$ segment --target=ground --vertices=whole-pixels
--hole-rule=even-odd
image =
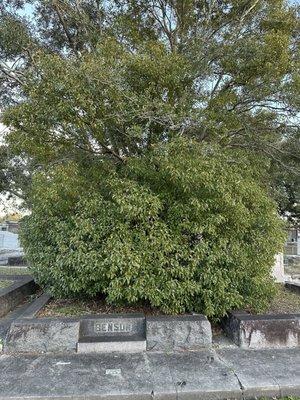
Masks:
[[[0,280],[0,289],[6,288],[6,287],[10,286],[13,282],[14,281],[6,280]]]
[[[0,400],[26,399],[31,400],[69,399],[88,400],[96,399],[115,400],[155,400],[214,399],[224,400],[228,398],[242,399],[247,398],[280,398],[292,394],[295,399],[300,396],[300,349],[272,350],[243,350],[236,348],[232,349],[204,349],[198,352],[159,353],[151,352],[132,354],[81,354],[47,355],[0,355]]]
[[[29,272],[27,268],[23,267],[8,267],[0,266],[0,275],[25,275],[29,274]]]
[[[268,310],[269,315],[270,314],[283,314],[296,313],[300,313],[300,297],[299,295],[288,290],[281,286],[280,285],[278,292],[278,293],[272,302]]]
[[[99,297],[99,298],[83,300],[85,299],[70,299],[52,300],[39,312],[38,317],[65,316],[75,316],[95,314],[123,313],[143,313],[146,315],[161,315],[162,313],[160,310],[154,309],[144,306],[113,306],[106,303],[104,299]]]
[[[76,299],[51,300],[49,304],[44,307],[39,314],[38,317],[63,316],[75,316],[93,314],[124,313],[143,313],[147,315],[155,315],[162,314],[159,310],[151,309],[145,306],[127,307],[115,307],[105,303],[104,299],[98,298],[92,300]],[[278,292],[267,311],[270,314],[274,314],[300,313],[300,296],[285,289],[282,285],[278,285]]]

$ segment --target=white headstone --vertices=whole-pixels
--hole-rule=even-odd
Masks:
[[[284,272],[283,253],[280,253],[275,256],[275,263],[273,267],[272,274],[276,281],[276,282],[280,283],[284,283],[287,279],[287,278],[284,273]]]

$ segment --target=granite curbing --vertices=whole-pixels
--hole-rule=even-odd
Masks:
[[[25,319],[27,318],[15,320],[11,325],[4,341],[4,353],[32,353],[30,354],[38,353],[75,353],[79,334],[79,321],[54,319]]]
[[[160,316],[146,316],[142,314],[113,314],[87,315],[80,317],[54,317],[32,318],[41,307],[43,301],[48,301],[51,296],[44,294],[30,305],[21,316],[11,324],[4,346],[4,350],[7,354],[15,352],[35,353],[54,352],[76,352],[77,345],[80,341],[87,342],[116,342],[136,334],[146,342],[146,348],[147,352],[197,351],[212,346],[212,332],[210,323],[204,315]],[[228,336],[241,348],[250,349],[295,348],[300,346],[300,314],[264,315],[252,315],[243,311],[237,311],[230,314],[223,322],[223,327]],[[96,326],[104,324],[105,328],[103,332],[96,332]],[[120,324],[130,325],[130,330],[120,328]],[[115,331],[110,326],[116,325]]]
[[[35,293],[38,287],[31,276],[25,276],[24,278],[16,281],[8,287],[0,290],[0,318],[3,317],[18,306],[18,305],[22,303],[27,296]]]
[[[192,315],[185,315],[172,317],[168,316],[164,316],[146,317],[146,327],[147,349],[149,351],[169,351],[198,350],[204,347],[210,347],[212,344],[212,335],[211,324],[205,316],[200,314],[196,314]]]
[[[223,320],[223,327],[226,333],[233,342],[242,348],[256,349],[289,348],[293,348],[300,347],[300,314],[276,314],[254,315],[241,311],[237,311],[229,314],[228,317]]]
[[[35,318],[39,311],[50,301],[52,297],[51,295],[47,293],[44,293],[38,297],[28,306],[24,312],[21,317],[22,319],[27,318]]]
[[[99,342],[115,342],[117,338],[120,342],[135,335],[139,336],[139,341],[146,344],[138,347],[148,351],[196,350],[205,347],[210,347],[212,343],[212,335],[211,326],[207,318],[202,315],[158,317],[146,317],[142,314],[105,314],[80,317],[71,317],[55,318],[51,317],[39,318],[29,318],[33,307],[34,311],[37,307],[34,303],[29,310],[22,315],[20,319],[15,320],[11,325],[4,344],[4,353],[29,353],[76,352],[77,344],[87,339],[93,342],[93,338]],[[105,325],[106,332],[96,332],[97,325]],[[110,332],[109,324],[118,328],[115,332]],[[124,327],[129,326],[130,330],[126,331]]]

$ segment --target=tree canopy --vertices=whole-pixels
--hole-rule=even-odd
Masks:
[[[155,144],[177,136],[186,136],[201,142],[214,142],[224,147],[241,148],[263,157],[270,173],[272,190],[283,211],[288,211],[297,219],[300,211],[294,207],[299,179],[299,95],[300,91],[299,68],[299,11],[284,0],[155,0],[124,0],[98,1],[70,0],[24,1],[3,1],[0,10],[0,98],[4,121],[10,128],[8,139],[10,153],[42,169],[50,163],[63,163],[70,159],[85,164],[100,158],[113,158],[116,163],[125,161],[128,157],[141,155]]]

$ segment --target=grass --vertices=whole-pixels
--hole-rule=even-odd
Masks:
[[[292,292],[285,288],[281,285],[278,285],[278,291],[275,297],[271,303],[267,312],[269,314],[287,314],[300,313],[300,296],[297,294]]]
[[[0,275],[25,275],[29,274],[29,272],[27,268],[23,267],[6,267],[0,266]]]
[[[7,287],[13,284],[13,281],[7,280],[0,280],[0,289],[6,288]]]

